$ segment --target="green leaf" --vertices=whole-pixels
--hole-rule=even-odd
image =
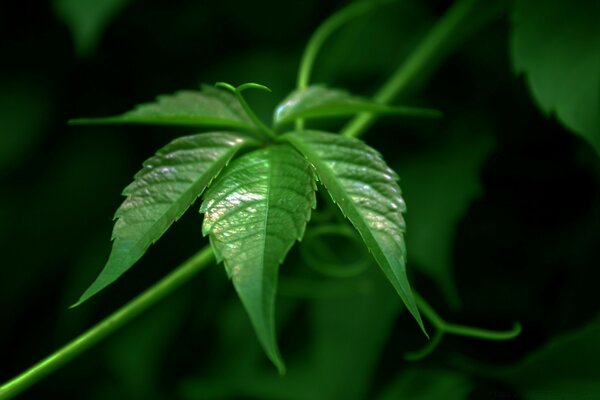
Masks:
[[[87,56],[92,53],[100,40],[103,32],[114,17],[132,1],[130,0],[54,0],[54,9],[57,16],[67,24],[71,32],[77,53],[81,56]]]
[[[244,111],[235,97],[231,93],[204,85],[202,92],[196,91],[179,91],[172,95],[166,95],[158,96],[155,102],[138,105],[135,109],[122,115],[102,118],[87,118],[71,120],[70,124],[140,124],[188,126],[195,127],[206,126],[231,128],[254,131],[256,127]]]
[[[274,306],[278,268],[294,242],[303,236],[306,224],[315,205],[315,180],[310,164],[289,145],[276,145],[250,153],[241,157],[231,164],[205,194],[201,212],[206,212],[203,227],[203,234],[209,234],[217,259],[224,262],[227,271],[249,315],[258,337],[269,358],[283,373],[284,367],[277,347],[274,318]]]
[[[405,224],[402,214],[406,208],[397,182],[398,177],[386,164],[379,153],[360,140],[318,131],[305,131],[286,134],[282,137],[298,148],[315,168],[317,175],[329,192],[332,198],[361,235],[365,243],[384,272],[421,328],[425,332],[424,327],[411,290],[406,273],[406,249],[404,239]]]
[[[277,106],[274,116],[274,125],[281,125],[299,118],[309,119],[313,118],[334,117],[351,116],[357,113],[365,112],[383,114],[391,114],[408,116],[431,117],[438,117],[442,114],[436,110],[422,108],[404,107],[396,107],[378,103],[364,98],[354,96],[343,90],[332,89],[321,86],[312,86],[302,90],[294,91]]]
[[[556,113],[558,118],[566,127],[585,138],[593,145],[596,151],[600,153],[600,25],[600,9],[597,2],[586,0],[550,0],[546,1],[528,0],[516,0],[513,11],[512,57],[514,66],[517,71],[525,73],[531,91],[540,108],[547,114]]]
[[[128,197],[115,213],[116,221],[113,232],[113,247],[108,262],[96,280],[83,294],[76,305],[80,304],[113,282],[143,256],[149,246],[158,240],[174,221],[176,221],[201,194],[210,182],[221,170],[241,147],[250,141],[245,137],[223,132],[215,132],[181,137],[176,139],[158,151],[156,155],[144,162],[144,168],[135,175],[135,179],[122,193]]]

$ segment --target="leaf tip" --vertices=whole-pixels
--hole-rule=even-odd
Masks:
[[[416,304],[413,299],[413,304],[410,304],[414,307],[410,307],[408,303],[405,302],[406,307],[407,307],[410,313],[416,321],[420,329],[427,339],[430,340],[430,337],[426,329],[420,314],[417,304]]]
[[[278,372],[278,373],[281,377],[285,376],[287,372],[286,367],[282,360],[280,358],[275,364],[277,368]]]
[[[279,376],[285,376],[286,372],[287,372],[285,368],[285,365],[282,365],[277,367],[277,371],[279,374]]]
[[[68,307],[69,311],[70,310],[78,307],[88,300],[90,296],[86,296],[85,292],[77,301]]]
[[[72,126],[86,125],[93,124],[93,120],[92,120],[88,118],[72,118],[74,119],[70,119],[67,121],[67,125]]]
[[[73,304],[68,307],[69,310],[76,308],[83,303],[82,302],[80,299],[78,302],[77,300],[77,302]]]
[[[419,317],[419,320],[417,321],[422,332],[429,341],[431,339],[421,319]]]

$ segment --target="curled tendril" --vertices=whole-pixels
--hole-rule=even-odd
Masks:
[[[352,248],[362,249],[363,245],[361,239],[351,228],[346,225],[340,224],[328,224],[315,227],[307,231],[300,248],[300,253],[306,264],[319,273],[332,277],[341,278],[348,278],[356,276],[364,272],[371,262],[367,252],[363,251],[353,261],[340,261],[340,254],[336,254],[335,250],[336,246],[332,246],[331,239],[340,239],[352,242]]]
[[[242,94],[242,92],[248,89],[256,89],[264,91],[271,92],[271,89],[263,85],[255,83],[245,83],[236,87],[226,82],[217,82],[214,87],[225,89],[233,93],[246,113],[259,129],[268,139],[276,139],[276,133],[263,122],[254,112],[246,101]]]
[[[434,351],[440,343],[445,334],[460,336],[470,337],[483,340],[498,341],[510,340],[515,338],[520,335],[522,328],[521,324],[516,321],[511,329],[503,331],[497,331],[489,330],[463,325],[446,322],[422,297],[415,292],[414,294],[417,305],[423,316],[433,325],[436,330],[432,338],[424,347],[419,350],[411,352],[405,354],[404,358],[409,361],[416,361],[426,357]]]

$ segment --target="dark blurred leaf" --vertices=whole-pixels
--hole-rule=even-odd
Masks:
[[[202,92],[194,91],[180,91],[172,95],[163,95],[158,97],[156,102],[138,105],[135,109],[118,116],[99,118],[83,118],[71,120],[70,124],[138,124],[161,125],[171,125],[197,127],[203,126],[233,128],[248,130],[254,130],[254,125],[246,114],[235,97],[230,93],[205,85]]]
[[[403,371],[399,375],[384,391],[378,400],[394,400],[399,399],[422,400],[436,400],[440,399],[451,400],[461,400],[466,399],[474,386],[470,379],[465,375],[447,370],[422,367],[418,367],[415,365],[410,368]]]
[[[370,384],[376,376],[377,367],[386,343],[392,331],[399,313],[404,310],[397,295],[373,263],[362,278],[362,290],[353,296],[327,300],[311,302],[309,312],[310,336],[313,340],[312,350],[308,355],[307,363],[300,366],[305,374],[304,379],[295,383],[306,392],[312,392],[313,396],[305,396],[304,400],[317,399],[367,399]],[[285,386],[280,385],[282,394]],[[297,378],[303,376],[298,373]]]
[[[173,222],[177,220],[201,194],[208,185],[241,147],[249,143],[248,139],[241,136],[222,132],[215,132],[181,137],[173,141],[158,151],[155,155],[144,162],[144,168],[135,175],[135,180],[122,191],[127,198],[115,213],[116,221],[113,232],[114,243],[108,262],[96,280],[84,293],[79,300],[78,304],[86,300],[113,282],[141,258],[151,244],[157,241]]]
[[[264,352],[256,341],[256,335],[253,331],[246,312],[238,299],[234,301],[220,302],[215,327],[217,341],[211,349],[216,355],[206,361],[210,366],[207,377],[200,373],[194,373],[180,384],[181,397],[185,399],[234,399],[239,398],[245,386],[245,380],[251,380],[256,376],[263,365]],[[280,378],[269,365],[269,373]],[[277,311],[281,311],[280,302]]]
[[[311,86],[305,89],[292,92],[276,109],[274,116],[274,125],[281,125],[299,118],[309,119],[318,118],[351,116],[363,112],[378,114],[391,114],[403,116],[436,118],[441,116],[440,111],[424,108],[391,106],[378,103],[365,98],[354,96],[343,90],[327,88],[322,86]]]
[[[226,26],[235,26],[235,32],[238,37],[258,44],[271,43],[279,43],[284,46],[289,46],[290,42],[297,39],[300,30],[311,24],[312,20],[319,10],[319,0],[293,0],[284,2],[271,0],[263,1],[259,3],[231,0],[223,0],[216,3],[216,8],[223,12],[223,19],[219,22]],[[238,82],[247,82],[252,81],[267,82],[254,77],[250,79],[242,80]],[[272,18],[276,15],[280,15],[284,18]],[[271,84],[266,85],[271,88]]]
[[[518,71],[526,74],[529,85],[534,97],[543,111],[548,114],[553,113],[571,130],[587,139],[600,154],[600,22],[600,2],[584,0],[550,0],[546,1],[528,0],[517,0],[512,15],[513,22],[512,49],[513,64]]]
[[[423,331],[424,327],[407,278],[405,265],[406,255],[404,236],[405,223],[402,214],[406,209],[397,181],[398,177],[387,165],[378,152],[359,140],[319,131],[301,131],[282,136],[300,150],[315,168],[318,177],[330,194],[333,200],[358,231],[372,254]]]
[[[326,400],[333,399],[356,400],[371,398],[367,395],[371,381],[375,378],[377,364],[401,307],[400,299],[374,264],[364,274],[352,281],[337,281],[341,286],[350,282],[350,287],[363,287],[360,291],[338,297],[309,300],[307,305],[308,327],[306,334],[307,344],[298,350],[297,359],[290,365],[286,375],[282,377],[271,373],[254,360],[254,364],[238,364],[239,360],[253,360],[251,349],[246,349],[223,354],[222,364],[227,369],[213,372],[208,378],[185,380],[181,388],[184,399],[237,399],[242,398],[283,400]],[[306,285],[304,289],[307,298],[313,298],[313,287]],[[240,331],[236,338],[242,341],[244,331]],[[291,324],[298,323],[290,319]]]
[[[413,49],[433,22],[431,14],[430,5],[425,2],[414,0],[404,0],[389,3],[382,7],[377,8],[347,24],[328,39],[317,59],[314,76],[316,82],[330,83],[350,80],[374,89],[384,79],[400,64]]]
[[[452,254],[454,233],[457,224],[464,215],[472,201],[481,193],[480,176],[480,168],[492,151],[494,142],[491,136],[485,131],[479,131],[479,136],[463,135],[440,148],[403,159],[396,169],[400,174],[403,191],[408,206],[407,221],[409,232],[407,239],[409,259],[419,268],[437,283],[452,307],[460,303],[452,270]]]
[[[163,365],[167,350],[176,339],[175,335],[180,327],[185,321],[185,298],[178,292],[175,296],[170,297],[135,323],[130,325],[117,335],[107,348],[106,353],[108,363],[113,372],[119,379],[122,385],[121,396],[125,398],[123,388],[127,387],[128,399],[164,399],[166,394],[161,392],[161,373],[168,370],[168,366]]]
[[[201,209],[204,214],[203,235],[210,234],[210,240],[218,260],[224,262],[226,268],[255,328],[257,335],[267,354],[280,371],[285,371],[277,346],[274,313],[278,269],[294,242],[302,237],[312,209],[315,205],[315,184],[312,170],[308,162],[289,145],[282,145],[252,152],[234,161],[207,191]]]
[[[600,383],[598,365],[600,358],[600,318],[598,318],[581,329],[556,338],[543,348],[534,353],[519,365],[504,376],[515,385],[527,399],[540,400],[553,398],[560,399],[593,399],[600,398]]]
[[[88,56],[94,51],[104,31],[107,27],[112,19],[129,4],[133,0],[54,0],[54,8],[56,16],[67,24],[71,32],[77,53],[81,56]]]
[[[45,157],[41,157],[33,162],[31,179],[1,186],[0,206],[7,214],[0,230],[0,253],[5,254],[2,265],[15,265],[19,268],[0,268],[0,299],[11,303],[11,307],[4,307],[0,315],[0,325],[4,327],[3,332],[8,335],[14,330],[16,335],[23,336],[11,319],[24,311],[32,303],[48,305],[44,298],[50,292],[61,292],[48,282],[54,282],[59,285],[64,283],[63,268],[75,259],[87,241],[91,240],[95,230],[101,230],[105,221],[111,219],[104,215],[97,215],[98,210],[110,203],[103,194],[119,191],[114,178],[123,175],[125,170],[125,154],[119,143],[109,135],[78,135]],[[64,212],[67,204],[78,212]],[[39,293],[38,301],[33,298],[31,292]]]
[[[2,81],[0,85],[2,89],[0,93],[0,172],[17,164],[33,149],[46,128],[45,124],[48,116],[49,101],[48,95],[39,88],[27,82],[11,81]]]

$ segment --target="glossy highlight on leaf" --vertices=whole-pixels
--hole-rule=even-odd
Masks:
[[[71,124],[81,125],[96,124],[134,124],[171,125],[197,127],[207,126],[239,129],[253,131],[256,127],[244,111],[235,96],[225,91],[209,86],[203,86],[202,91],[179,91],[172,95],[160,95],[155,102],[138,105],[135,109],[122,115],[102,118],[87,118],[71,120]]]
[[[424,332],[424,327],[406,275],[406,249],[404,240],[405,222],[402,214],[406,209],[397,181],[398,177],[386,164],[379,153],[360,140],[320,131],[305,131],[285,134],[282,138],[293,144],[308,160],[314,167],[317,175],[341,210],[359,232],[368,248],[399,295]]]
[[[441,116],[440,112],[432,109],[408,107],[398,107],[381,104],[365,98],[354,96],[345,91],[315,85],[307,88],[294,91],[277,106],[274,116],[274,125],[281,125],[300,118],[306,119],[317,118],[350,116],[363,112],[409,116],[436,118]]]
[[[294,242],[302,238],[311,210],[315,205],[315,179],[311,165],[291,145],[276,145],[249,153],[235,160],[206,192],[201,209],[204,213],[203,234],[208,235],[218,260],[222,261],[249,315],[258,337],[268,356],[282,373],[285,369],[277,347],[274,316],[274,308],[278,269]]]
[[[108,262],[96,280],[83,294],[76,305],[80,304],[113,282],[143,256],[149,246],[159,239],[172,223],[178,219],[201,194],[211,181],[243,145],[247,144],[251,141],[243,136],[222,132],[215,132],[181,137],[176,139],[158,151],[156,155],[144,162],[144,168],[135,175],[135,180],[122,191],[127,198],[115,213],[116,221],[113,232],[113,247]]]

